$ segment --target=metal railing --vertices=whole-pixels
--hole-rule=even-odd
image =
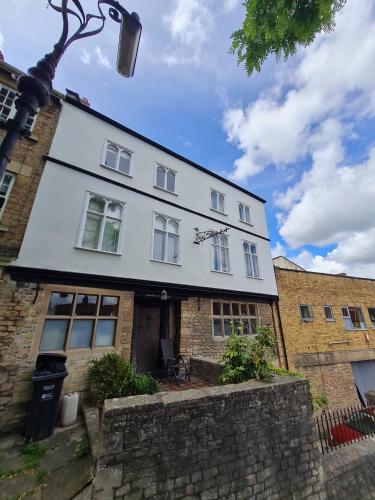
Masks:
[[[375,436],[375,406],[361,407],[363,406],[352,406],[339,410],[324,410],[316,419],[319,435],[322,454],[327,453],[339,448],[364,439],[370,436]]]

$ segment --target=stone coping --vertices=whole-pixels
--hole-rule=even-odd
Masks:
[[[140,409],[147,406],[166,406],[170,404],[198,401],[207,398],[222,397],[234,395],[243,392],[272,392],[278,386],[293,384],[303,385],[307,388],[308,384],[306,380],[300,378],[288,376],[280,376],[276,375],[271,383],[264,382],[254,379],[238,384],[228,384],[217,386],[171,392],[162,392],[152,395],[130,396],[122,398],[107,399],[104,403],[103,410],[103,415],[115,414],[126,408]]]

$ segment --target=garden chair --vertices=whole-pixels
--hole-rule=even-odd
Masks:
[[[161,339],[161,346],[164,366],[167,370],[169,376],[173,376],[175,380],[177,385],[179,386],[178,378],[181,372],[185,379],[191,381],[190,372],[190,367],[188,362],[186,362],[183,356],[179,354],[177,355],[174,354],[173,345],[173,339]]]

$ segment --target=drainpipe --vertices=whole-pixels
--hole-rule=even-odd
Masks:
[[[279,305],[278,301],[275,301],[277,316],[279,329],[281,336],[281,340],[283,351],[285,361],[286,369],[289,370],[289,366],[288,362],[287,353],[286,347],[284,334],[282,325],[280,312]],[[272,307],[272,312],[274,324],[275,324],[275,320],[273,308]]]

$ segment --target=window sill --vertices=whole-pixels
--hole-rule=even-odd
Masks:
[[[368,331],[368,329],[366,328],[354,328],[350,329],[345,329],[345,331],[350,332],[355,332]]]
[[[122,256],[122,253],[105,251],[101,250],[94,249],[82,247],[77,245],[76,244],[75,249],[92,252],[102,254],[117,256]]]
[[[211,269],[211,272],[219,273],[221,274],[232,275],[233,277],[233,273],[232,272],[228,272],[216,270]]]
[[[210,210],[221,215],[223,215],[227,217],[228,215],[226,213],[219,210],[215,209],[211,207],[210,206]]]
[[[133,175],[125,173],[126,172],[121,172],[121,171],[111,167],[102,163],[101,162],[100,166],[108,170],[112,171],[129,178],[133,178]]]
[[[247,275],[246,277],[251,279],[260,280],[262,281],[264,279],[260,277],[251,276]]]
[[[154,188],[167,193],[171,194],[175,196],[178,196],[178,193],[175,192],[161,187],[154,184]]]
[[[181,268],[182,264],[180,263],[176,263],[165,261],[163,261],[155,259],[150,259],[151,262],[161,263],[163,264],[167,264],[175,266],[180,266]]]
[[[26,138],[30,140],[33,142],[37,142],[38,140],[38,136],[33,134],[32,132],[31,135]]]
[[[304,323],[310,323],[314,321],[314,319],[301,319],[301,322]]]
[[[334,319],[325,319],[326,322],[331,323],[335,323],[336,320]]]
[[[10,229],[8,227],[1,224],[0,225],[0,231],[5,232],[6,232]]]
[[[251,223],[243,220],[239,219],[239,223],[240,222],[247,225],[251,227],[254,227],[254,224]]]

